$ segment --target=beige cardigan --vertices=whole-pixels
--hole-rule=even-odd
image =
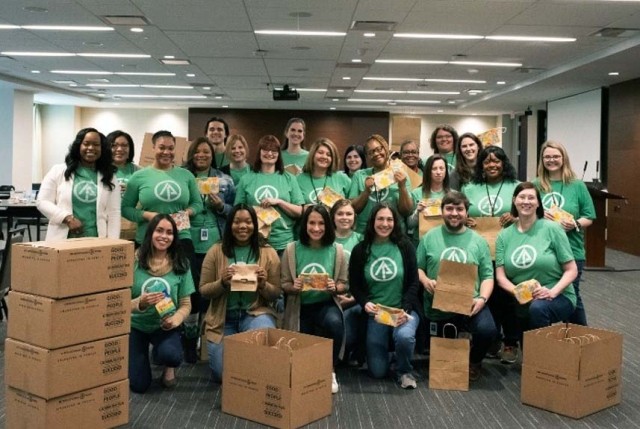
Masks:
[[[297,276],[296,271],[295,242],[288,244],[282,256],[281,283],[283,289],[286,295],[286,301],[283,324],[284,329],[300,332],[300,320],[301,298],[300,293],[290,293],[293,289],[293,281]],[[348,284],[348,262],[344,254],[343,246],[336,242],[336,254],[334,266],[333,280],[336,282],[342,282],[347,288]],[[341,347],[340,358],[344,353],[346,334],[346,326]],[[336,295],[333,295],[333,300],[342,313],[341,306]]]
[[[202,296],[211,300],[205,317],[205,333],[207,340],[218,344],[223,340],[224,325],[226,317],[226,306],[229,289],[223,286],[221,279],[223,271],[229,266],[228,260],[222,251],[222,244],[217,242],[207,253],[203,262],[199,291]],[[258,292],[256,299],[250,307],[248,313],[255,316],[263,314],[272,314],[275,318],[275,312],[270,304],[274,302],[281,294],[280,279],[280,261],[275,250],[270,247],[261,247],[258,263],[267,273],[267,279],[265,287]]]

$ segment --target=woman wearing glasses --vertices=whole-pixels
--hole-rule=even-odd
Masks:
[[[541,148],[538,169],[538,177],[534,182],[541,194],[546,218],[558,222],[567,235],[576,262],[578,273],[573,283],[577,301],[575,310],[569,320],[573,324],[587,325],[586,312],[579,291],[580,281],[585,264],[584,229],[591,225],[596,216],[593,202],[585,184],[578,179],[571,166],[567,151],[562,144],[552,141],[546,141]],[[567,212],[570,216],[563,214]]]
[[[440,154],[447,162],[449,172],[451,175],[456,164],[456,160],[455,145],[458,140],[458,132],[450,125],[444,124],[442,125],[438,125],[432,133],[430,140],[430,145],[435,155],[436,154]]]
[[[303,198],[296,179],[293,175],[285,171],[281,154],[280,143],[274,135],[267,135],[262,137],[258,143],[258,155],[253,166],[253,170],[242,177],[237,187],[236,192],[235,204],[243,203],[264,208],[274,208],[280,216],[271,225],[268,243],[281,255],[287,244],[293,241],[294,237],[293,231],[294,219],[299,218],[302,213]]]
[[[405,173],[399,170],[393,173],[394,183],[387,187],[380,189],[376,186],[373,175],[382,171],[389,167],[389,146],[387,142],[382,136],[375,134],[370,136],[365,144],[366,163],[372,167],[357,171],[354,175],[349,192],[349,197],[358,216],[356,224],[356,231],[360,233],[364,232],[366,224],[373,207],[377,204],[385,202],[398,211],[401,216],[409,216],[413,210],[413,203],[408,186],[408,179]]]

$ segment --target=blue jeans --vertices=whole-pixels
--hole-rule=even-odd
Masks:
[[[574,311],[574,307],[570,300],[565,296],[561,294],[552,300],[540,300],[536,299],[532,301],[529,307],[529,329],[536,329],[549,326],[560,321],[567,320]]]
[[[569,322],[580,325],[587,326],[587,321],[586,314],[583,303],[581,297],[579,288],[581,279],[585,264],[585,260],[576,260],[578,274],[576,278],[573,283],[577,301],[575,310],[569,319]]]
[[[348,352],[353,351],[358,341],[359,328],[360,324],[360,319],[362,312],[362,307],[358,304],[355,305],[344,310],[344,321],[346,334],[345,345],[346,354],[345,359],[348,358]]]
[[[366,343],[366,350],[369,373],[373,378],[382,378],[386,376],[389,370],[390,363],[389,354],[390,337],[392,338],[395,346],[396,362],[397,364],[396,369],[398,377],[412,371],[411,359],[412,359],[416,341],[415,337],[417,328],[419,324],[419,318],[416,312],[411,312],[412,318],[402,325],[394,328],[390,326],[377,323],[372,316],[368,319]]]
[[[129,339],[129,370],[130,388],[133,392],[140,393],[146,392],[150,386],[152,381],[152,375],[149,357],[149,345],[154,346],[154,359],[162,365],[175,368],[181,364],[183,358],[183,354],[179,328],[168,331],[159,329],[151,333],[145,333],[132,327]]]
[[[253,316],[242,310],[227,311],[225,321],[223,333],[223,337],[247,331],[265,328],[275,328],[275,318],[269,314],[265,314]],[[209,358],[209,365],[212,371],[214,381],[221,382],[222,378],[223,364],[223,339],[218,344],[207,340],[207,347]]]
[[[342,311],[338,307],[333,300],[323,302],[301,305],[300,314],[300,332],[307,334],[325,337],[333,340],[333,366],[337,364],[341,348],[344,338],[344,323]]]

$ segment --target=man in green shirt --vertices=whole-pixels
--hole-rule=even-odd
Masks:
[[[226,165],[230,162],[225,153],[226,147],[226,142],[230,132],[229,130],[229,126],[224,119],[217,117],[213,117],[208,120],[204,131],[207,138],[213,146],[215,151],[214,155],[215,161],[214,169],[215,168],[219,169]]]
[[[429,323],[431,335],[442,335],[442,329],[445,323],[453,323],[459,331],[468,329],[472,335],[472,345],[470,355],[470,380],[476,380],[480,374],[481,363],[497,332],[492,316],[486,304],[494,288],[493,270],[488,243],[478,234],[465,226],[468,214],[469,200],[458,191],[451,191],[444,196],[441,207],[444,225],[433,228],[421,239],[417,251],[417,258],[419,279],[425,290],[424,299],[424,311]],[[441,259],[475,265],[478,273],[475,288],[473,303],[470,316],[440,311],[432,307],[434,293]]]

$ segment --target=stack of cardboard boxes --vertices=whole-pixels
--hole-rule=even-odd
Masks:
[[[8,337],[5,344],[5,369],[7,428],[110,428],[128,423],[129,382],[128,375],[131,287],[133,283],[133,244],[124,240],[104,239],[75,239],[58,242],[21,243],[12,247],[12,291],[9,297],[9,312]]]

